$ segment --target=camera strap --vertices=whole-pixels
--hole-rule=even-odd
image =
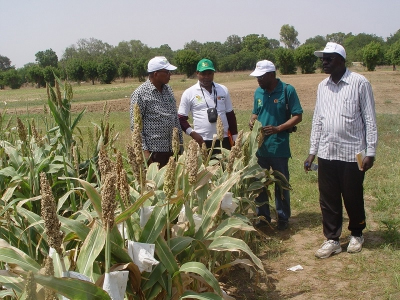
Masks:
[[[211,93],[215,94],[214,95],[215,109],[217,108],[217,93],[214,83],[212,83],[212,86]],[[208,109],[209,107],[209,106],[206,99],[202,88],[200,83],[199,83],[201,91],[202,91],[203,97],[207,106]],[[214,90],[214,93],[213,92]]]

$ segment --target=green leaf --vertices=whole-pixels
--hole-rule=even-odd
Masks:
[[[170,241],[170,249],[174,256],[178,255],[180,253],[184,250],[191,244],[194,239],[190,237],[175,237],[177,238],[172,238]]]
[[[21,268],[26,271],[29,271],[38,272],[40,268],[40,266],[37,262],[21,251],[20,251],[14,247],[5,244],[5,242],[2,242],[0,246],[0,261],[11,264],[15,264],[19,266]]]
[[[170,274],[173,274],[180,269],[176,261],[174,256],[168,246],[165,240],[160,236],[156,240],[155,244],[156,246],[155,251],[160,261],[166,268]]]
[[[125,221],[126,220],[131,217],[131,215],[140,209],[144,202],[154,195],[154,191],[150,191],[136,200],[134,204],[133,204],[119,215],[115,217],[115,224],[118,224]]]
[[[213,293],[205,292],[207,293],[200,293],[200,294],[193,291],[187,291],[183,293],[180,299],[191,299],[210,300],[222,300],[224,299],[220,296]]]
[[[153,243],[156,241],[162,230],[165,227],[166,223],[166,206],[155,206],[153,211],[148,221],[143,229],[142,233],[139,239],[139,242],[146,243]]]
[[[224,236],[215,239],[209,246],[209,250],[220,251],[243,251],[247,253],[255,264],[263,271],[265,272],[264,268],[261,261],[251,250],[247,244],[243,241],[235,238]]]
[[[99,222],[95,221],[92,229],[82,245],[77,262],[77,266],[79,273],[83,274],[92,279],[93,269],[93,263],[96,259],[103,248],[105,244],[106,237],[106,233]]]
[[[14,289],[18,294],[22,292],[24,288],[25,285],[22,278],[9,271],[5,270],[0,270],[0,279],[1,285],[2,285],[10,289]],[[2,298],[0,297],[0,299],[4,299]]]
[[[89,233],[90,230],[86,225],[79,221],[68,218],[63,217],[59,215],[58,214],[58,218],[61,223],[61,227],[66,234],[70,233],[70,232],[74,233],[78,236],[80,240],[84,241]]]
[[[247,224],[244,220],[235,217],[231,217],[229,218],[224,220],[218,225],[219,226],[208,235],[207,234],[207,239],[214,238],[221,236],[227,232],[228,231],[236,230],[251,231],[256,231],[252,225]]]
[[[213,190],[209,197],[205,201],[202,213],[202,217],[203,219],[199,229],[195,234],[195,238],[201,240],[207,233],[213,224],[213,220],[215,216],[218,212],[220,208],[220,204],[224,196],[230,189],[233,185],[239,181],[240,177],[240,172],[235,172],[237,173],[232,173],[230,177],[224,182],[219,186]]]
[[[98,192],[89,182],[76,178],[70,178],[78,180],[81,183],[85,190],[87,195],[91,201],[92,204],[94,208],[98,214],[99,219],[100,218],[102,217],[101,200],[101,196]]]
[[[179,272],[189,272],[198,274],[221,296],[222,296],[222,292],[220,288],[219,284],[217,280],[211,272],[206,268],[204,264],[197,262],[190,262],[183,264],[180,269]]]
[[[93,300],[100,299],[104,300],[111,299],[107,292],[106,292],[101,288],[90,282],[69,278],[59,278],[37,274],[35,274],[34,277],[36,282],[41,285],[53,290],[62,295],[70,299],[79,300]]]

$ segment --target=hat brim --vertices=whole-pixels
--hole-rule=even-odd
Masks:
[[[315,50],[314,55],[320,58],[324,57],[323,56],[323,54],[337,54],[343,57],[341,54],[335,51],[316,51]]]
[[[257,69],[253,71],[250,75],[250,76],[254,76],[256,77],[261,76],[267,73],[267,71],[262,71]]]
[[[178,69],[177,68],[177,67],[171,64],[168,65],[168,66],[163,69],[165,69],[171,71]]]
[[[215,72],[215,69],[211,67],[204,67],[206,68],[202,68],[198,70],[197,71],[197,72],[201,72],[205,71],[210,70]]]

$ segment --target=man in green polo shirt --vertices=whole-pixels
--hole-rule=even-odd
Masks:
[[[298,97],[294,87],[283,82],[276,77],[276,70],[275,65],[270,61],[264,60],[258,62],[255,69],[250,75],[256,77],[259,85],[254,94],[254,104],[249,126],[250,125],[251,130],[256,119],[261,122],[265,137],[261,147],[257,151],[258,162],[260,166],[267,169],[271,168],[280,172],[289,180],[288,160],[291,156],[289,141],[289,130],[301,121],[303,111]],[[284,190],[282,199],[280,190],[276,186],[275,191],[275,203],[278,216],[277,225],[277,230],[284,230],[288,228],[288,222],[291,214],[290,205],[290,194],[288,190]],[[271,222],[270,210],[268,202],[268,196],[265,190],[256,198],[257,203],[266,203],[258,207],[257,215],[264,217],[266,221]],[[267,224],[262,220],[255,225],[260,227]]]

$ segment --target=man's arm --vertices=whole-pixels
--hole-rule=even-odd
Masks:
[[[237,126],[237,122],[235,114],[233,110],[231,111],[226,113],[227,120],[229,127],[230,133],[231,131],[233,141],[235,141],[237,137],[238,131]]]
[[[192,129],[188,121],[188,116],[183,116],[185,115],[178,114],[178,116],[180,124],[181,127],[184,132],[189,135],[201,146],[203,142],[204,142],[202,137],[196,132]]]

